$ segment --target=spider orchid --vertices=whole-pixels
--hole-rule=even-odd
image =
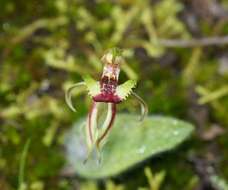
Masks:
[[[76,111],[73,105],[71,100],[72,90],[80,86],[86,86],[89,93],[93,100],[91,108],[88,115],[86,127],[86,136],[88,148],[88,156],[94,147],[99,151],[101,144],[107,135],[113,125],[116,114],[116,105],[120,103],[124,100],[131,94],[140,103],[141,107],[141,121],[145,117],[148,111],[146,103],[135,93],[131,90],[136,86],[136,80],[129,80],[122,84],[118,86],[118,79],[120,71],[120,66],[124,61],[121,55],[121,50],[114,48],[105,53],[101,60],[104,65],[103,72],[100,81],[95,80],[89,76],[83,77],[84,82],[80,82],[73,85],[66,91],[66,101],[69,107],[74,111]],[[97,126],[98,114],[99,107],[102,102],[107,104],[108,109],[105,121],[101,127]]]

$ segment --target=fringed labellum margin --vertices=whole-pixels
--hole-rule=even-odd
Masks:
[[[68,89],[65,96],[66,102],[70,108],[74,111],[76,111],[72,104],[71,98],[72,90],[80,86],[86,86],[89,94],[93,100],[92,106],[89,112],[87,120],[86,129],[86,133],[88,149],[88,156],[95,147],[99,154],[99,151],[103,141],[106,137],[112,126],[116,115],[116,104],[120,103],[124,100],[131,94],[140,103],[141,107],[141,119],[142,121],[148,111],[146,103],[135,93],[131,91],[136,85],[136,80],[129,80],[122,84],[118,86],[118,81],[120,70],[120,66],[123,61],[120,50],[115,48],[107,52],[101,59],[102,63],[104,64],[103,71],[100,81],[96,81],[88,75],[83,77],[84,82],[80,82],[73,85]],[[106,103],[108,108],[107,115],[102,127],[97,126],[98,107],[101,102]]]

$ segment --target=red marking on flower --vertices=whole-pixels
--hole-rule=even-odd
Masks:
[[[102,142],[105,138],[113,125],[116,114],[116,105],[124,100],[130,93],[138,100],[141,105],[141,110],[142,114],[141,121],[148,112],[147,104],[135,93],[131,91],[135,87],[136,83],[134,80],[129,80],[122,84],[118,86],[118,81],[120,70],[120,65],[123,61],[120,50],[114,48],[104,55],[101,60],[104,64],[103,71],[100,82],[93,80],[91,77],[87,76],[84,77],[84,81],[76,84],[69,88],[66,94],[66,101],[70,108],[74,111],[75,110],[72,104],[71,97],[71,91],[76,87],[85,85],[93,99],[93,103],[88,115],[87,124],[86,136],[88,145],[88,156],[85,162],[86,162],[95,144],[98,151]],[[99,102],[103,102],[108,103],[108,110],[107,115],[102,127],[97,127],[98,121],[98,117],[99,111],[98,113]]]
[[[120,97],[116,95],[117,80],[113,78],[109,79],[107,76],[103,76],[100,83],[101,93],[93,97],[93,100],[97,102],[105,102],[116,103],[116,104],[121,102],[122,101]]]
[[[117,95],[109,94],[100,94],[94,97],[93,98],[94,101],[99,102],[108,102],[117,104],[121,102],[122,101]]]

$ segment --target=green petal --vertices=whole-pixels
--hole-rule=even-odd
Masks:
[[[89,95],[93,96],[91,97],[95,96],[100,93],[100,86],[99,82],[95,80],[89,76],[87,75],[88,76],[84,76],[83,78],[88,91],[89,91]]]
[[[136,85],[136,81],[134,80],[129,80],[124,83],[118,86],[116,90],[117,95],[123,100],[127,98],[128,96],[132,91],[132,90]]]

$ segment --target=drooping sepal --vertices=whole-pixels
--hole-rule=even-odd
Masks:
[[[72,91],[76,88],[81,86],[85,86],[86,85],[85,82],[81,82],[74,84],[69,88],[67,90],[65,94],[65,99],[67,104],[72,111],[76,112],[76,110],[73,105],[72,102]]]
[[[83,79],[87,88],[88,92],[89,90],[89,95],[93,97],[99,94],[100,92],[100,86],[99,82],[95,80],[91,77],[88,75],[87,75],[83,77]]]
[[[108,108],[107,115],[102,127],[100,129],[99,136],[96,142],[96,144],[98,151],[100,151],[100,147],[101,143],[105,138],[106,136],[107,138],[108,133],[111,129],[113,125],[116,114],[116,104],[114,103],[108,103]]]
[[[98,102],[93,101],[93,102],[92,106],[88,115],[86,127],[86,137],[88,152],[86,159],[84,160],[84,164],[86,163],[90,156],[94,155],[95,154],[98,159],[99,164],[101,160],[101,146],[103,146],[103,142],[105,139],[106,136],[107,138],[108,133],[113,125],[116,114],[116,104],[112,103],[108,103],[108,109],[107,113],[106,118],[101,128],[98,125],[99,107],[100,103]]]
[[[100,158],[100,154],[99,153],[96,149],[96,143],[98,136],[98,129],[97,122],[98,114],[100,103],[98,102],[93,101],[92,106],[89,112],[87,120],[86,129],[86,133],[87,149],[88,147],[87,153],[87,157],[84,161],[84,165],[92,154],[94,153],[94,150],[96,150],[98,158]]]
[[[135,87],[137,83],[135,80],[129,80],[124,83],[118,86],[117,85],[116,92],[117,96],[122,100],[124,100],[132,93],[132,89],[135,88]]]
[[[144,100],[138,95],[134,92],[132,92],[132,95],[135,99],[136,97],[136,100],[140,103],[141,109],[141,114],[140,121],[141,121],[147,116],[148,112],[148,107]]]

